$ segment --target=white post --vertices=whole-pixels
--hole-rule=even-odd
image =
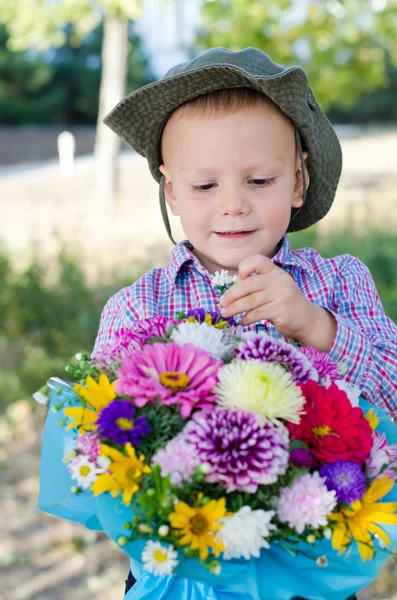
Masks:
[[[59,160],[59,165],[61,177],[72,177],[74,173],[74,163],[75,143],[75,139],[72,133],[65,131],[58,136],[57,144],[58,148]]]

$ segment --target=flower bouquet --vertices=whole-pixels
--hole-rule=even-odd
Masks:
[[[391,419],[359,398],[359,390],[349,387],[341,378],[338,366],[314,348],[300,348],[286,341],[239,328],[216,313],[196,309],[171,319],[158,315],[116,332],[114,342],[103,346],[93,357],[81,356],[77,365],[67,368],[75,384],[50,379],[50,406],[44,431],[39,506],[44,511],[106,533],[131,557],[131,570],[139,582],[126,594],[126,599],[290,600],[294,595],[317,600],[343,600],[372,581],[397,543],[397,489],[394,485],[397,469],[397,429]]]

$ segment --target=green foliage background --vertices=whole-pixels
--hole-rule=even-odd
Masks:
[[[100,280],[94,285],[89,285],[80,266],[79,257],[62,252],[58,257],[57,276],[49,281],[45,268],[35,260],[21,273],[16,273],[7,255],[3,253],[0,262],[0,313],[3,317],[0,322],[0,412],[4,411],[8,405],[22,398],[29,398],[33,392],[40,388],[49,376],[65,377],[64,366],[79,351],[91,352],[94,343],[102,309],[110,296],[124,286],[129,285],[137,278],[138,272],[115,276],[110,280]],[[395,235],[382,232],[370,232],[361,237],[341,231],[332,233],[327,241],[320,239],[316,227],[305,232],[293,234],[291,238],[293,247],[311,246],[316,248],[326,257],[347,253],[357,256],[366,263],[373,275],[386,312],[393,320],[397,322],[397,239]]]

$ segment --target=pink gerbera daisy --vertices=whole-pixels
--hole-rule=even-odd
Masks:
[[[217,382],[217,372],[223,363],[219,360],[214,359],[210,354],[189,344],[180,347],[173,343],[156,343],[144,347],[140,352],[134,351],[124,359],[121,367],[117,372],[118,379],[114,387],[118,394],[132,396],[135,404],[139,407],[145,406],[149,402],[155,402],[159,401],[166,405],[179,405],[182,417],[187,418],[194,408],[209,409],[216,403],[216,397],[213,390]]]

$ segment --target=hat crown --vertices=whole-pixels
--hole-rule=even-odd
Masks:
[[[201,68],[215,66],[228,66],[237,68],[251,75],[268,77],[278,75],[289,69],[281,65],[274,63],[268,55],[261,51],[254,48],[249,47],[239,51],[234,51],[224,48],[212,48],[201,55],[191,60],[172,67],[166,74],[163,79],[167,79],[175,76],[193,71]]]

